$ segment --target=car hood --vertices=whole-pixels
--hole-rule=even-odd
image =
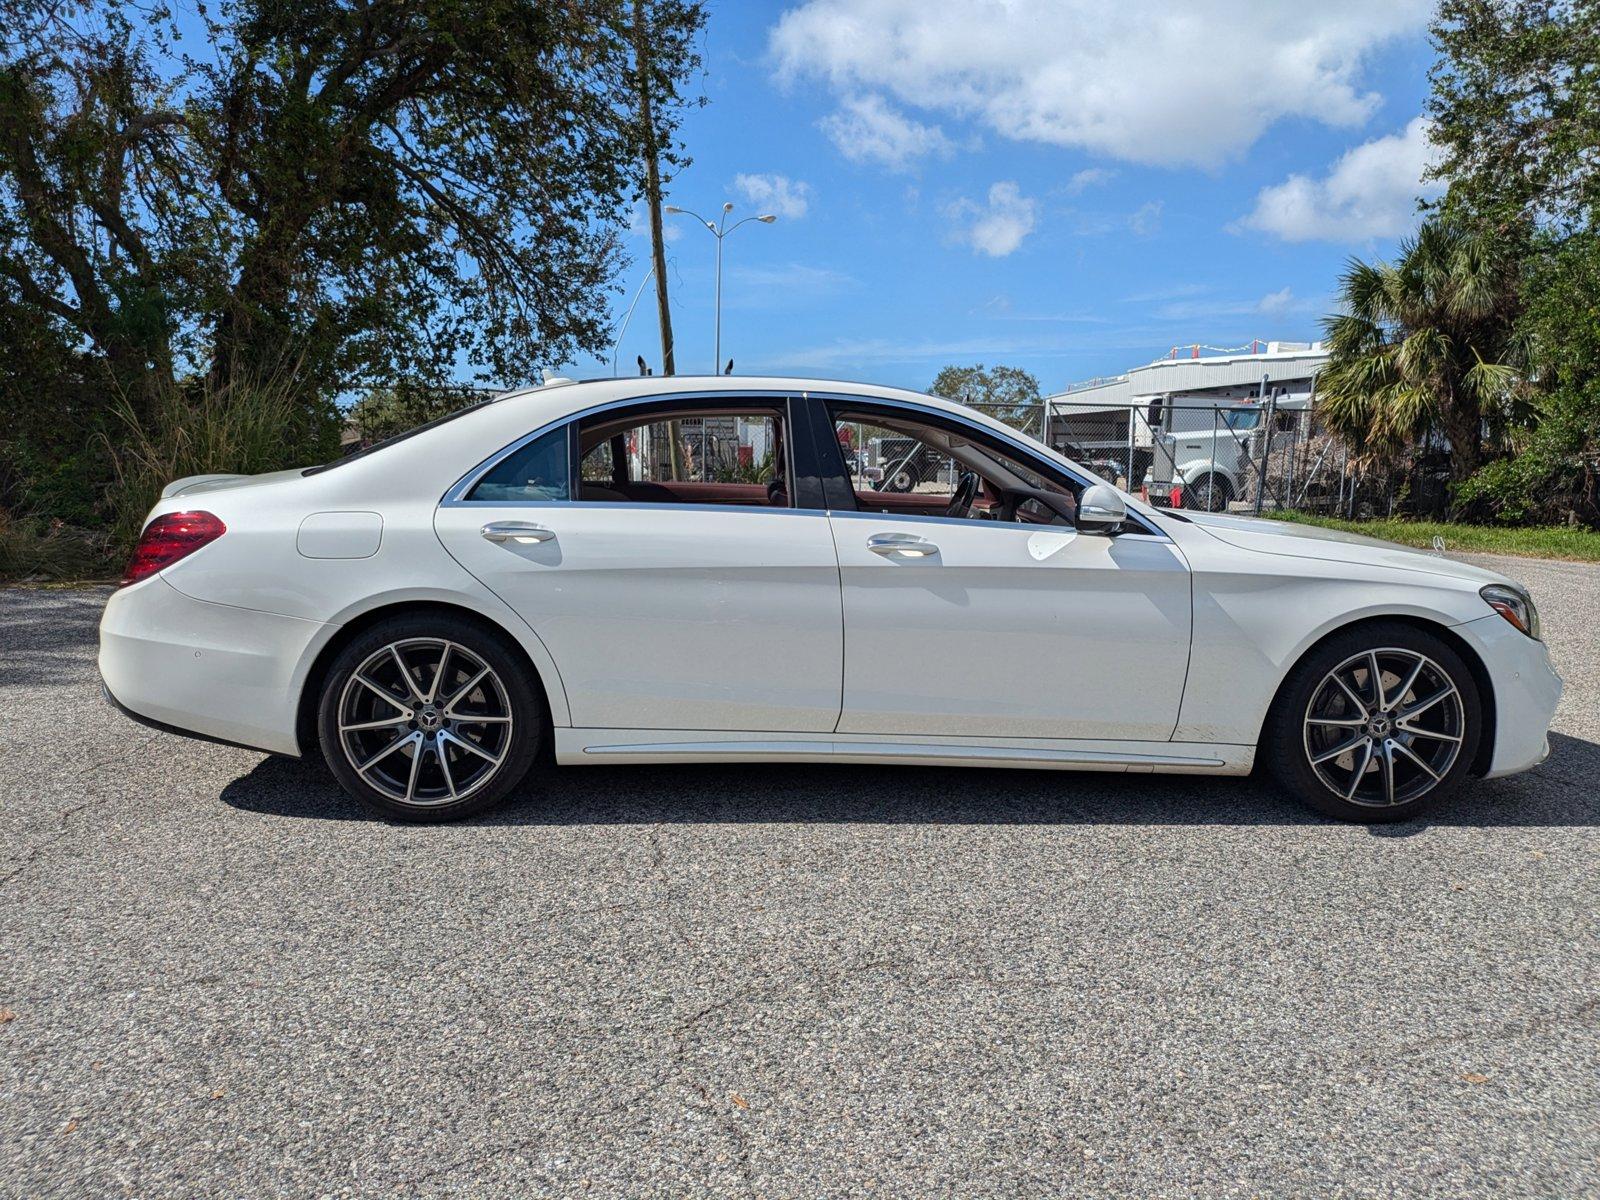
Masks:
[[[1513,582],[1498,573],[1434,553],[1354,533],[1269,519],[1185,512],[1191,522],[1227,544],[1249,551],[1362,565],[1378,565],[1452,578],[1476,585]]]

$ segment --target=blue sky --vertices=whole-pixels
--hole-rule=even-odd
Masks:
[[[713,2],[703,45],[706,106],[689,114],[681,130],[694,163],[672,183],[668,201],[713,216],[724,201],[735,203],[733,218],[776,211],[775,225],[747,224],[725,242],[722,346],[738,371],[812,374],[925,388],[943,363],[1005,363],[1033,370],[1046,390],[1153,359],[1175,344],[1244,345],[1255,339],[1314,339],[1344,259],[1387,255],[1414,224],[1427,138],[1420,114],[1427,91],[1429,5],[1419,0],[1351,0],[1336,7],[1222,0],[810,0],[775,3]],[[668,217],[676,231],[667,248],[679,372],[712,366],[714,238],[686,217]],[[625,374],[639,353],[660,364],[652,294],[645,293],[619,351]],[[634,263],[624,275],[617,320],[649,270],[642,224],[626,240]],[[573,363],[571,374],[609,374],[608,362]]]

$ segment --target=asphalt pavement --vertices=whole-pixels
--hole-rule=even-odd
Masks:
[[[1412,824],[1372,829],[1322,821],[1255,781],[997,771],[803,766],[568,769],[534,780],[514,805],[466,824],[433,829],[370,820],[317,766],[176,738],[134,725],[101,702],[93,658],[103,590],[0,591],[0,1195],[12,1197],[387,1196],[1597,1196],[1600,1186],[1600,566],[1483,559],[1532,586],[1567,690],[1547,764],[1521,777],[1479,784],[1448,810]]]

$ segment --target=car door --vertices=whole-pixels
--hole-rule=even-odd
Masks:
[[[1164,741],[1176,726],[1187,666],[1191,625],[1190,576],[1182,556],[1167,538],[1144,530],[1111,537],[1080,533],[1066,524],[1028,524],[996,518],[995,505],[973,509],[989,516],[952,519],[937,513],[950,494],[951,482],[922,483],[914,493],[877,491],[872,484],[893,480],[859,464],[848,479],[858,510],[831,513],[843,587],[845,670],[840,733]],[[891,440],[872,433],[874,419],[897,435],[915,435],[918,420],[934,421],[1022,470],[1050,476],[1059,469],[1018,445],[1001,444],[982,427],[911,408],[842,400],[828,405],[841,445],[873,447]]]
[[[558,666],[575,727],[731,731],[832,731],[840,711],[842,624],[837,563],[825,512],[795,507],[786,450],[787,400],[766,398],[657,400],[590,414],[510,449],[438,508],[435,528],[451,555],[516,610],[538,634]]]

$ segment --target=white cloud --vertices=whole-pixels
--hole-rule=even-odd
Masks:
[[[908,170],[915,160],[930,155],[948,158],[953,147],[938,126],[925,125],[909,119],[887,105],[880,96],[868,94],[844,98],[839,110],[821,121],[820,126],[844,156],[854,162],[879,164],[894,170]]]
[[[781,16],[768,38],[772,54],[783,76],[825,78],[843,96],[875,90],[923,111],[978,122],[1006,137],[1091,150],[1121,160],[1164,165],[1211,165],[1243,153],[1274,121],[1297,116],[1340,127],[1359,126],[1379,104],[1363,80],[1364,61],[1376,49],[1398,36],[1421,32],[1431,15],[1434,0],[1346,0],[1339,4],[1263,4],[1258,0],[1196,0],[1177,6],[1166,0],[806,0]]]
[[[1315,240],[1354,242],[1398,236],[1411,230],[1417,222],[1416,199],[1437,196],[1442,190],[1437,182],[1422,183],[1422,176],[1435,151],[1428,140],[1428,122],[1419,116],[1402,132],[1369,141],[1344,153],[1321,180],[1298,174],[1259,192],[1254,210],[1239,222],[1241,226],[1266,232],[1293,243]]]
[[[778,174],[740,174],[735,177],[734,186],[747,202],[760,209],[787,219],[797,219],[805,216],[808,210],[811,191],[810,185]]]
[[[1118,174],[1110,169],[1096,167],[1077,171],[1068,181],[1063,189],[1068,196],[1077,196],[1088,188],[1102,185],[1112,180]]]
[[[1016,182],[1002,181],[992,185],[988,192],[986,204],[979,204],[967,198],[960,199],[946,207],[946,215],[958,223],[957,240],[968,244],[976,251],[992,257],[1004,257],[1016,251],[1036,226],[1038,204],[1034,199],[1022,196]]]
[[[1171,297],[1156,306],[1153,315],[1161,320],[1186,322],[1211,321],[1230,317],[1259,316],[1277,320],[1314,311],[1319,305],[1295,295],[1289,285],[1255,299],[1228,299],[1214,295],[1211,288],[1199,286],[1192,289],[1174,290],[1167,294]]]
[[[1157,199],[1145,203],[1128,218],[1129,229],[1135,236],[1144,237],[1152,236],[1160,231],[1163,208],[1163,203]]]
[[[1257,304],[1257,311],[1263,315],[1274,316],[1284,315],[1295,310],[1297,302],[1290,287],[1286,286],[1262,297]]]

